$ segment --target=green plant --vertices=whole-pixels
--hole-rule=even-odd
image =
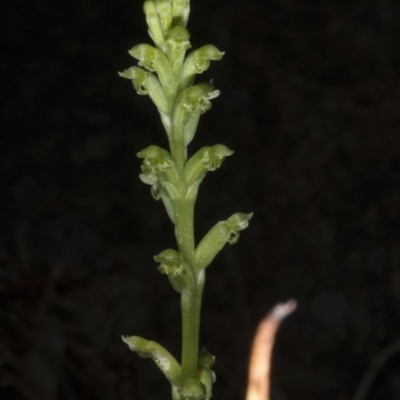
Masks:
[[[159,263],[159,271],[167,276],[174,289],[181,295],[182,326],[182,355],[180,363],[164,348],[157,343],[135,336],[122,338],[132,350],[144,357],[152,357],[172,385],[172,399],[210,399],[215,375],[211,369],[215,358],[204,349],[199,352],[199,336],[201,301],[205,278],[205,270],[226,243],[234,244],[238,239],[239,232],[247,227],[252,214],[236,213],[226,220],[218,222],[196,246],[194,235],[194,209],[199,186],[207,173],[220,167],[225,158],[233,154],[232,150],[221,144],[203,147],[189,158],[187,148],[194,137],[200,116],[211,107],[211,100],[219,96],[219,91],[215,90],[212,83],[195,83],[196,76],[208,68],[211,60],[220,60],[224,53],[212,45],[206,45],[185,56],[186,51],[191,47],[189,40],[190,36],[186,28],[190,9],[189,0],[145,0],[144,8],[150,36],[156,46],[141,44],[135,46],[128,53],[139,61],[139,66],[132,66],[119,75],[130,80],[139,95],[149,95],[157,108],[168,138],[169,151],[152,144],[137,154],[142,160],[140,179],[146,184],[151,185],[151,194],[155,200],[161,199],[174,226],[178,250],[166,249],[153,258]]]

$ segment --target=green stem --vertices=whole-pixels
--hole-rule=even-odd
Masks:
[[[183,383],[189,379],[197,379],[200,320],[202,295],[204,283],[204,272],[194,272],[195,249],[194,226],[194,214],[195,198],[187,198],[185,176],[186,152],[186,147],[184,143],[184,137],[183,126],[179,121],[172,127],[170,139],[170,144],[171,154],[174,159],[179,175],[181,197],[173,199],[174,210],[175,214],[176,238],[180,254],[185,258],[190,270],[192,281],[191,285],[183,290],[181,294],[182,326],[182,357],[181,364],[182,370],[181,381]]]
[[[200,283],[197,275],[195,278],[195,286],[192,292],[185,290],[182,293],[181,299],[182,315],[182,359],[181,363],[182,369],[182,382],[184,382],[188,379],[196,379],[199,347],[199,341],[200,319],[202,295],[204,281]]]
[[[181,295],[182,323],[182,383],[189,379],[195,379],[197,371],[197,363],[199,344],[199,333],[201,304],[203,285],[199,284],[197,275],[193,269],[194,253],[195,249],[194,244],[194,231],[193,227],[194,217],[194,200],[182,198],[174,200],[176,231],[176,237],[180,253],[185,257],[190,266],[192,277],[192,283],[191,287],[184,289]]]
[[[194,218],[194,199],[189,199],[184,198],[182,199],[174,199],[175,222],[176,226],[176,236],[179,252],[188,260],[191,265],[193,265],[195,248],[194,239],[194,230],[193,226]]]

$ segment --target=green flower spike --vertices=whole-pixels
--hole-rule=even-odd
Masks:
[[[205,45],[199,49],[192,52],[189,55],[186,59],[183,65],[180,78],[180,85],[181,89],[188,87],[193,81],[195,77],[195,74],[200,74],[209,68],[211,60],[221,60],[223,55],[225,54],[212,45]]]
[[[207,267],[224,246],[226,243],[233,244],[237,242],[239,237],[239,232],[247,227],[249,223],[248,221],[252,218],[253,214],[236,213],[226,220],[218,222],[205,236],[201,241],[198,246],[195,253],[195,265],[197,270],[201,270]]]
[[[185,268],[183,257],[175,250],[171,249],[167,249],[162,252],[156,256],[154,256],[154,260],[160,263],[158,270],[163,274],[167,275],[173,288],[179,293],[181,293],[184,287],[187,286],[185,276],[187,272],[187,268]]]
[[[167,276],[174,289],[179,292],[182,317],[182,347],[180,364],[169,352],[157,343],[135,336],[122,338],[140,356],[153,358],[172,385],[172,400],[210,400],[215,376],[213,371],[214,357],[204,349],[199,354],[199,338],[202,297],[207,267],[226,243],[234,244],[238,239],[240,231],[247,227],[252,214],[237,213],[213,226],[196,247],[194,223],[194,212],[198,189],[207,172],[216,170],[233,151],[221,144],[203,147],[188,159],[188,146],[194,137],[201,114],[210,109],[212,100],[221,93],[214,89],[213,82],[193,84],[197,74],[201,74],[209,68],[211,61],[220,60],[225,54],[210,43],[193,51],[186,57],[187,50],[191,48],[190,35],[186,28],[190,10],[190,0],[145,0],[143,8],[146,18],[149,34],[155,45],[140,44],[133,47],[128,53],[138,61],[138,66],[134,66],[120,73],[121,77],[131,80],[136,91],[141,95],[148,95],[157,107],[168,138],[169,150],[153,145],[145,148],[137,154],[142,160],[140,179],[151,187],[151,194],[155,200],[161,199],[175,228],[177,250],[167,249],[153,257],[158,264],[158,270]]]
[[[122,336],[122,340],[129,346],[130,350],[134,351],[141,357],[147,357],[152,358],[163,373],[173,386],[180,386],[181,368],[180,364],[177,361],[166,349],[157,343],[137,336],[125,337],[127,336]]]

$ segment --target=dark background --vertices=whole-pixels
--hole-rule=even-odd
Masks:
[[[236,151],[217,172],[210,174],[202,185],[197,208],[197,237],[201,237],[214,223],[238,211],[255,213],[253,220],[236,245],[227,247],[209,270],[204,302],[201,341],[217,357],[215,399],[243,400],[250,340],[258,321],[276,302],[296,298],[300,308],[282,325],[277,342],[273,370],[273,400],[351,399],[377,354],[400,339],[400,55],[399,46],[400,2],[396,0],[267,0],[193,0],[189,25],[194,49],[209,42],[227,52],[222,61],[214,63],[203,79],[212,78],[221,95],[203,117],[191,150],[221,142]],[[0,396],[2,400],[125,400],[168,399],[169,385],[151,361],[138,358],[120,341],[120,335],[140,335],[160,342],[178,356],[180,349],[180,322],[179,299],[151,258],[173,244],[173,230],[160,202],[156,203],[138,177],[140,162],[134,154],[151,143],[167,146],[157,113],[149,99],[137,95],[129,82],[118,77],[117,72],[137,63],[126,52],[137,43],[149,42],[141,1],[108,1],[72,0],[68,2],[15,0],[4,3],[0,15],[1,38],[0,237]],[[374,381],[367,399],[400,399],[400,355],[394,350]]]

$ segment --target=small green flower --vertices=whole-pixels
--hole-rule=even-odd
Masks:
[[[186,164],[185,169],[185,180],[187,187],[188,194],[187,195],[191,197],[196,196],[198,188],[208,171],[213,171],[220,167],[225,158],[233,154],[234,152],[224,145],[219,144],[211,147],[207,146],[202,148],[191,157]]]
[[[137,352],[138,356],[152,358],[160,369],[171,383],[173,385],[180,386],[181,366],[177,361],[166,349],[156,342],[147,340],[137,336],[125,337],[127,336],[122,336],[122,340],[129,346],[130,350]]]
[[[121,76],[121,77],[132,80],[133,85],[135,89],[139,95],[147,95],[148,91],[145,84],[147,76],[147,75],[146,71],[141,68],[134,66],[133,66],[122,72],[117,73]]]
[[[220,167],[222,163],[226,157],[232,155],[234,152],[225,146],[226,145],[218,144],[213,146],[206,151],[205,151],[203,156],[200,162],[207,171],[213,171]]]
[[[179,276],[183,276],[186,272],[184,266],[183,258],[180,253],[175,250],[171,249],[167,249],[162,252],[156,256],[154,256],[154,260],[160,263],[158,269],[162,274],[166,274],[174,277]]]
[[[181,92],[177,101],[179,106],[175,107],[175,111],[172,120],[172,124],[177,127],[183,127],[183,137],[185,145],[188,145],[192,139],[194,135],[200,115],[212,107],[210,100],[217,97],[221,93],[217,90],[213,90],[214,88],[211,82],[209,83],[202,83],[189,87]]]
[[[201,241],[198,246],[195,252],[195,257],[196,269],[199,270],[206,268],[212,261],[215,257],[222,249],[226,243],[233,244],[237,242],[239,237],[239,232],[247,227],[253,214],[236,213],[225,221],[221,221],[214,225]]]
[[[220,92],[219,90],[213,90],[213,86],[212,83],[200,83],[184,90],[181,100],[180,105],[186,112],[193,112],[199,110],[203,113],[211,108],[211,104],[210,100],[215,98],[219,96]]]
[[[141,167],[142,172],[139,176],[143,183],[147,184],[152,186],[151,191],[153,198],[156,200],[160,199],[161,196],[160,191],[160,186],[161,182],[160,175],[161,173],[171,169],[174,164],[173,160],[171,156],[168,151],[157,146],[152,145],[142,150],[142,151],[137,154],[138,157],[144,159],[143,163]]]
[[[151,191],[152,197],[156,200],[162,199],[168,214],[172,221],[175,223],[174,210],[172,199],[179,197],[181,193],[179,189],[179,178],[172,157],[168,151],[157,146],[151,145],[141,151],[136,155],[140,158],[144,159],[141,168],[142,172],[139,176],[143,183],[151,185]]]
[[[139,60],[139,65],[143,67],[152,72],[156,72],[165,91],[171,97],[175,91],[175,82],[176,80],[172,72],[171,66],[169,61],[167,57],[162,51],[155,48],[147,44],[140,44],[133,47],[129,52],[131,56]]]
[[[154,260],[160,263],[158,270],[163,274],[167,275],[171,284],[175,290],[180,294],[184,288],[191,284],[191,280],[189,274],[187,274],[187,267],[181,254],[175,250],[171,249],[167,249],[162,252],[156,256],[154,256]]]
[[[165,171],[171,168],[174,164],[172,157],[168,151],[159,147],[154,145],[150,145],[138,153],[137,156],[139,158],[144,159],[143,164],[146,168],[150,169],[156,173],[160,173]]]
[[[171,63],[173,73],[177,76],[179,76],[184,59],[186,50],[192,46],[189,41],[190,37],[188,30],[184,27],[178,25],[171,29],[166,42],[167,50],[168,57]]]
[[[143,67],[152,72],[156,71],[156,57],[159,53],[164,54],[159,50],[158,50],[152,46],[147,44],[140,44],[135,46],[130,50],[128,52],[131,56],[139,60],[138,65]]]
[[[119,72],[119,75],[124,78],[132,80],[133,85],[135,89],[139,95],[146,95],[148,94],[158,109],[161,115],[168,115],[170,111],[171,106],[158,79],[155,75],[150,72],[145,71],[144,69],[136,66],[133,66],[122,72]]]
[[[212,45],[205,45],[199,49],[194,51],[190,53],[188,57],[186,58],[182,68],[180,79],[180,88],[183,89],[189,86],[193,81],[196,74],[200,74],[209,68],[210,62],[212,60],[221,60],[223,55],[225,54]]]

